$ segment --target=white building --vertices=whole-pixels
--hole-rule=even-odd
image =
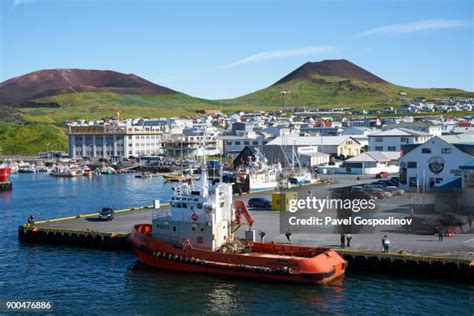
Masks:
[[[374,175],[380,173],[380,172],[397,173],[399,172],[398,161],[400,157],[400,152],[372,152],[364,152],[357,156],[345,160],[340,169],[337,173],[359,174],[368,175]]]
[[[380,132],[368,135],[369,151],[401,151],[401,146],[409,144],[418,144],[423,143],[430,139],[433,136],[425,132],[417,131],[404,128],[397,128],[389,130]]]
[[[162,145],[161,140],[163,132],[160,126],[131,125],[130,122],[123,124],[75,126],[69,126],[68,131],[68,140],[69,156],[74,159],[79,158],[95,158],[118,159],[134,156],[158,154],[162,154]]]
[[[316,166],[327,165],[330,161],[330,155],[328,154],[317,152],[309,152],[305,153],[300,153],[299,158],[301,166],[306,167]]]
[[[466,135],[460,136],[455,135],[451,136],[437,136],[417,146],[406,153],[400,159],[400,187],[404,189],[416,189],[423,190],[423,188],[428,191],[434,185],[450,179],[451,178],[461,176],[461,166],[473,160],[474,160],[474,135],[470,136]]]
[[[310,150],[314,152],[320,152],[333,155],[356,156],[361,152],[361,144],[349,136],[310,136],[288,135],[284,136],[278,137],[269,142],[267,145],[276,145],[281,147],[286,154],[290,157],[292,152],[303,153],[302,150]]]
[[[221,146],[224,156],[232,155],[230,156],[237,155],[247,146],[260,147],[268,143],[270,140],[269,138],[257,135],[258,134],[254,134],[250,136],[240,136],[228,135],[218,136],[217,138],[222,144]]]

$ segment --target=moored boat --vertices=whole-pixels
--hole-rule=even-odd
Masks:
[[[78,171],[65,166],[57,166],[51,171],[50,175],[56,177],[66,177],[70,178],[77,177],[81,176],[81,172]]]
[[[139,224],[133,228],[130,238],[135,253],[141,262],[156,268],[188,272],[251,278],[261,280],[274,280],[318,284],[329,282],[343,275],[347,264],[336,252],[325,248],[309,247],[269,243],[259,243],[252,240],[237,240],[235,233],[242,224],[242,220],[244,216],[249,226],[250,236],[256,232],[250,230],[254,220],[243,201],[237,200],[233,201],[232,185],[221,182],[209,189],[207,182],[207,175],[204,167],[199,188],[187,183],[176,186],[170,204],[170,208],[157,208],[153,210],[152,224]]]
[[[0,167],[0,191],[8,191],[12,190],[12,184],[9,178],[12,172],[11,173],[11,168],[7,167]]]

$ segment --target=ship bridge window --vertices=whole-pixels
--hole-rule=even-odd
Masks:
[[[202,203],[198,203],[197,206],[198,209],[202,209],[203,205]]]
[[[169,225],[162,224],[158,224],[155,226],[159,229],[165,230],[169,230]]]
[[[183,208],[187,208],[187,204],[186,203],[182,203],[181,206]]]
[[[176,226],[173,226],[173,231],[176,231]]]

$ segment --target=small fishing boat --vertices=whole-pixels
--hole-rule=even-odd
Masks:
[[[140,178],[144,179],[147,178],[151,178],[154,176],[149,172],[143,172],[137,175],[135,175],[135,178]]]
[[[81,176],[81,172],[79,172],[79,171],[66,166],[57,166],[51,171],[50,175],[56,177],[61,177],[72,178]]]
[[[165,180],[167,182],[180,182],[180,183],[184,182],[188,182],[193,180],[197,180],[200,178],[199,177],[188,174],[178,173],[163,173],[165,174],[160,174]]]

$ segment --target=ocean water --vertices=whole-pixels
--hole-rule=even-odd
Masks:
[[[45,300],[54,302],[54,313],[66,315],[95,315],[110,314],[121,315],[140,314],[144,315],[191,314],[285,314],[315,315],[320,314],[396,314],[435,315],[439,314],[470,315],[474,314],[474,285],[434,280],[421,280],[410,278],[400,278],[378,275],[348,273],[345,277],[329,285],[323,286],[293,285],[278,283],[267,283],[197,275],[163,272],[140,265],[132,253],[52,246],[20,244],[17,239],[17,228],[33,213],[38,220],[92,212],[104,207],[119,208],[151,204],[154,199],[166,200],[172,189],[161,178],[145,179],[135,179],[133,175],[115,175],[76,179],[59,179],[43,174],[19,174],[11,176],[15,186],[13,192],[0,192],[0,301]]]

